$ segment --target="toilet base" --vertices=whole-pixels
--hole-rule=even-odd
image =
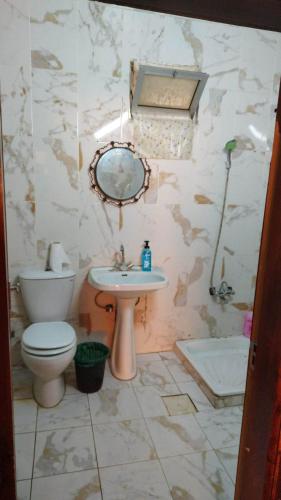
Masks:
[[[51,380],[44,380],[37,376],[34,377],[33,388],[33,392],[34,398],[39,405],[46,408],[54,407],[63,399],[65,391],[65,387],[64,376],[60,375],[61,376],[55,378]]]

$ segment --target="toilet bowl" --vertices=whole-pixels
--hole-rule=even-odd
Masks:
[[[26,311],[32,323],[23,333],[21,344],[21,353],[24,362],[33,374],[33,397],[42,407],[52,407],[57,405],[64,396],[65,386],[63,373],[74,357],[77,343],[75,330],[65,321],[72,296],[75,274],[71,271],[57,273],[50,271],[27,271],[19,275],[22,296]]]
[[[68,324],[64,322],[43,322],[33,324],[26,329],[23,334],[21,348],[22,358],[26,365],[32,372],[34,376],[33,387],[33,394],[36,401],[43,407],[53,407],[64,397],[65,387],[63,372],[72,360],[76,351],[76,337],[74,329]]]

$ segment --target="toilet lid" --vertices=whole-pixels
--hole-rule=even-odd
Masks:
[[[49,349],[36,349],[28,347],[22,342],[22,350],[26,353],[30,354],[37,357],[53,357],[57,355],[66,353],[74,347],[76,348],[76,340],[74,340],[73,343],[68,346],[61,348],[47,350]]]
[[[34,349],[44,349],[48,350],[55,349],[59,349],[71,345],[74,341],[76,337],[74,329],[70,325],[65,322],[43,322],[41,323],[35,323],[31,325],[24,331],[22,340],[25,346]]]

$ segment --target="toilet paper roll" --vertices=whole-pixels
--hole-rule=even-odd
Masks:
[[[59,242],[55,242],[50,245],[49,264],[49,268],[53,271],[59,273],[63,272],[63,270],[68,269],[70,266],[70,261],[67,255],[64,250],[63,245]]]

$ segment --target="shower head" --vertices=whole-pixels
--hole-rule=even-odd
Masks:
[[[232,139],[225,144],[225,148],[224,148],[227,154],[227,169],[230,169],[231,165],[231,156],[232,152],[236,149],[237,145],[237,143],[236,139]]]
[[[236,150],[237,144],[237,143],[236,139],[233,139],[229,141],[225,144],[225,151],[230,152],[232,152],[235,148]]]

